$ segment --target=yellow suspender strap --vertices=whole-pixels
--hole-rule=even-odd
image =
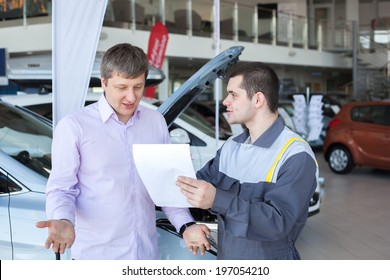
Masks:
[[[290,138],[279,153],[275,161],[270,169],[267,174],[265,182],[271,182],[273,175],[274,172],[277,164],[280,160],[282,156],[286,150],[292,142],[297,141],[305,142],[302,138],[292,137],[294,138]]]

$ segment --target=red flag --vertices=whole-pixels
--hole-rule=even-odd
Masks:
[[[161,22],[157,22],[152,29],[150,35],[148,47],[148,51],[147,55],[149,62],[149,64],[157,68],[161,69],[163,62],[168,41],[168,33],[167,29]],[[153,98],[155,93],[156,87],[146,87],[145,97]]]

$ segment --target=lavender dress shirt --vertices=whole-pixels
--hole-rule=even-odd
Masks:
[[[170,142],[169,133],[163,116],[156,111],[139,105],[133,116],[126,125],[119,121],[115,113],[102,94],[99,101],[86,107],[75,113],[63,118],[57,125],[54,134],[52,146],[52,170],[47,184],[46,203],[46,208],[48,219],[69,219],[76,227],[76,239],[71,250],[73,259],[159,259],[159,254],[155,221],[155,206],[139,176],[134,163],[132,151],[133,144],[142,143],[148,143],[153,144]],[[162,208],[165,214],[177,230],[185,223],[193,220],[188,209],[184,208]]]

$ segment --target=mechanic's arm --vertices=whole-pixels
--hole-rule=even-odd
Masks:
[[[314,160],[307,153],[300,153],[289,158],[283,165],[279,171],[278,179],[275,185],[271,186],[264,196],[258,197],[251,196],[251,199],[244,199],[235,192],[230,192],[226,190],[218,189],[215,198],[214,202],[210,210],[224,217],[225,225],[225,230],[237,237],[246,238],[256,240],[277,240],[286,236],[297,221],[304,211],[308,211],[308,205],[317,184],[316,177],[316,165]],[[256,184],[251,184],[248,188],[264,188],[263,182]],[[246,189],[241,186],[239,182],[236,182],[230,187],[242,190]]]

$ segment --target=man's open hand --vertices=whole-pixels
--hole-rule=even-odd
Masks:
[[[66,248],[71,248],[75,240],[75,232],[73,224],[67,220],[50,220],[46,221],[40,221],[36,223],[36,228],[48,228],[48,237],[45,243],[46,250],[52,246],[53,251],[57,253],[57,252],[64,253]]]

